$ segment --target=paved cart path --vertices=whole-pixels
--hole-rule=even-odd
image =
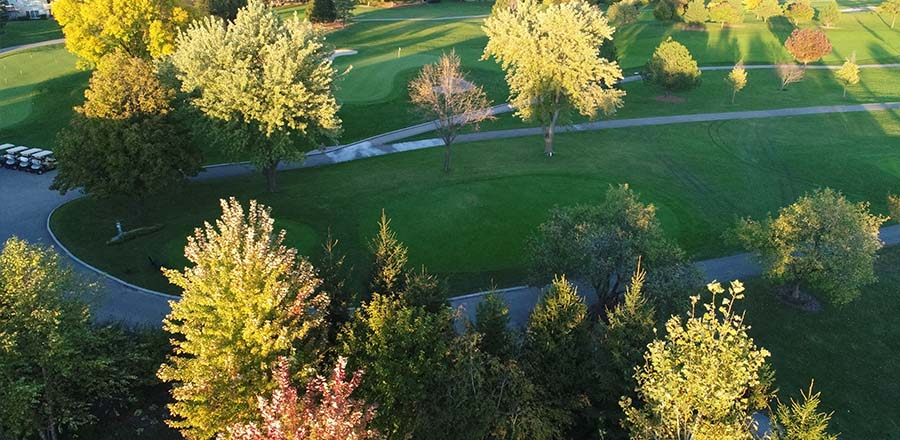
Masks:
[[[9,54],[15,52],[46,46],[66,43],[64,38],[59,38],[61,39],[56,39],[33,43],[15,46],[4,48],[0,48],[0,54]]]

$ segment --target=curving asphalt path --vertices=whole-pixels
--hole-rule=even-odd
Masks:
[[[0,48],[0,54],[9,54],[15,52],[46,46],[66,43],[64,38],[59,39],[49,40],[45,41],[21,45],[4,48]]]
[[[51,245],[56,244],[47,226],[48,215],[58,206],[79,196],[73,193],[63,196],[47,189],[55,173],[39,175],[0,169],[0,237],[3,241],[14,235],[35,242]],[[115,320],[134,325],[159,326],[163,317],[168,313],[170,296],[146,291],[97,274],[95,270],[70,255],[77,271],[96,277],[107,293],[95,306],[95,315],[100,321]],[[876,103],[871,104],[796,108],[742,112],[715,113],[602,121],[561,127],[560,132],[588,131],[627,127],[737,119],[746,119],[844,112],[864,112],[900,109],[900,103]],[[350,144],[311,152],[304,163],[284,164],[283,169],[319,166],[443,145],[439,139],[399,143],[392,142],[433,131],[432,121],[382,134]],[[726,280],[756,276],[762,272],[747,253],[696,263],[708,279]],[[521,286],[501,291],[509,307],[513,325],[523,325],[540,295],[538,288]],[[246,163],[208,166],[195,180],[210,180],[255,173],[255,168]],[[457,142],[464,142],[526,136],[540,134],[540,129],[525,128],[467,134],[459,137]],[[454,298],[451,303],[465,308],[467,314],[472,315],[483,292]],[[900,243],[900,226],[893,226],[882,230],[882,239],[889,245]],[[61,43],[65,40],[50,41],[0,49],[1,54]],[[507,103],[490,109],[495,115],[513,110]],[[860,68],[900,68],[899,64],[865,65]],[[746,69],[773,69],[776,65],[747,65]],[[706,66],[700,70],[728,70],[732,66]],[[591,302],[595,296],[586,287],[580,291]],[[624,78],[622,82],[640,81],[640,74]],[[838,66],[808,66],[812,69],[834,69]],[[442,19],[457,19],[461,17],[443,17]]]

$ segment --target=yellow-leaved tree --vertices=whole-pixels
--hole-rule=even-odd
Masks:
[[[483,28],[489,39],[482,58],[494,57],[506,72],[506,79],[511,92],[510,104],[516,111],[516,115],[524,120],[539,122],[543,129],[546,155],[552,155],[554,131],[558,121],[572,109],[587,117],[596,118],[598,111],[612,115],[621,105],[625,92],[614,87],[623,76],[621,69],[616,61],[602,57],[599,49],[606,40],[611,40],[615,30],[598,7],[583,0],[579,0],[558,4],[543,4],[535,0],[521,0],[504,7],[498,7],[485,22]]]
[[[141,58],[157,58],[173,53],[175,48],[174,43],[178,30],[186,25],[191,18],[188,10],[177,5],[175,0],[54,0],[53,5],[53,13],[62,28],[66,41],[66,48],[80,58],[79,65],[84,68],[93,67],[103,56],[119,49],[131,56]]]

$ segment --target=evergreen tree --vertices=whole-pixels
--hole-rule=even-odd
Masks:
[[[820,403],[820,393],[813,393],[813,384],[811,383],[809,391],[805,393],[801,390],[802,402],[795,401],[792,397],[789,405],[779,404],[774,415],[773,421],[775,440],[836,440],[837,436],[828,433],[827,430],[832,414],[819,412],[818,407]]]
[[[617,396],[629,395],[634,398],[633,391],[636,385],[634,378],[635,369],[642,364],[647,346],[654,338],[655,316],[656,312],[643,295],[642,290],[646,277],[646,273],[639,265],[625,293],[623,302],[607,313],[609,323],[604,334],[604,345],[609,352],[614,370],[612,377],[613,389]]]
[[[340,21],[343,27],[346,23],[346,22],[351,20],[353,16],[353,10],[357,5],[357,0],[332,0],[334,5],[335,19]]]
[[[312,0],[312,6],[307,11],[307,18],[310,22],[317,23],[329,23],[335,21],[336,17],[336,9],[334,0]]]
[[[531,312],[522,348],[521,356],[524,370],[530,379],[540,390],[541,397],[550,409],[547,416],[555,418],[554,424],[563,433],[573,434],[570,430],[597,421],[587,419],[588,408],[599,400],[599,388],[600,373],[596,348],[599,341],[588,320],[588,310],[583,298],[577,294],[576,288],[563,277],[555,279],[549,290]]]
[[[365,368],[367,380],[360,385],[360,397],[380,405],[373,424],[390,438],[428,438],[433,427],[430,422],[443,408],[434,408],[435,394],[445,389],[450,366],[447,357],[452,335],[452,315],[447,307],[436,313],[427,312],[423,307],[410,306],[402,295],[389,295],[374,293],[371,300],[359,309],[340,337],[343,352],[353,364]]]
[[[433,312],[437,312],[449,306],[447,299],[449,295],[446,283],[438,277],[427,272],[424,266],[419,271],[413,270],[405,272],[404,288],[403,295],[411,306],[422,306],[426,311]]]
[[[319,276],[323,281],[319,289],[330,296],[328,311],[328,325],[327,336],[330,346],[334,345],[340,328],[349,320],[348,307],[352,304],[353,297],[347,286],[347,281],[352,270],[346,263],[346,256],[338,250],[339,241],[333,238],[329,227],[326,239],[323,245],[323,252],[318,264]]]
[[[311,375],[311,367],[319,363],[316,337],[323,332],[325,311],[329,306],[328,296],[318,290],[320,283],[311,264],[297,257],[296,250],[284,246],[285,231],[275,233],[269,208],[252,201],[247,211],[234,198],[221,201],[222,217],[213,224],[208,223],[188,238],[185,255],[193,265],[181,271],[169,269],[164,271],[166,277],[183,291],[180,301],[171,302],[172,311],[164,321],[164,329],[173,335],[174,352],[160,368],[158,375],[162,380],[172,383],[172,396],[176,401],[169,406],[173,419],[167,422],[189,439],[208,439],[232,424],[258,422],[257,395],[275,390],[278,382],[271,372],[280,357],[287,357],[300,377]]]
[[[481,350],[488,354],[495,356],[501,359],[510,359],[516,351],[514,336],[509,329],[509,310],[502,298],[496,291],[491,290],[478,305],[476,309],[476,321],[474,327],[475,331],[481,336],[480,343]]]
[[[10,5],[8,0],[0,0],[0,36],[6,31],[4,29],[9,19],[9,14],[6,8]]]
[[[701,73],[696,62],[686,47],[669,37],[656,48],[647,64],[642,75],[645,81],[658,86],[663,89],[669,94],[674,91],[688,90],[699,85]]]
[[[379,225],[379,229],[377,234],[370,243],[370,250],[373,255],[373,259],[371,275],[370,291],[374,293],[391,294],[402,292],[405,288],[403,275],[407,261],[407,248],[397,239],[396,235],[390,228],[390,222],[383,209]]]
[[[225,20],[233,20],[236,18],[238,10],[246,6],[247,4],[247,0],[195,0],[194,5],[200,14],[205,15],[211,15],[219,17]]]

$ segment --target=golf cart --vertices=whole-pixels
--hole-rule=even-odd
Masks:
[[[9,143],[0,145],[0,156],[4,155],[6,151],[7,150],[8,150],[15,147],[15,145],[13,144],[7,144]]]
[[[28,171],[39,174],[42,174],[46,171],[52,170],[56,168],[56,160],[53,156],[53,152],[48,150],[47,150],[36,153],[31,156],[30,167]]]
[[[18,164],[16,165],[17,169],[22,170],[30,170],[30,159],[34,154],[45,151],[39,148],[32,148],[26,150],[19,153],[18,158]]]
[[[2,158],[3,166],[10,169],[15,168],[18,163],[18,159],[17,155],[21,152],[27,150],[28,148],[23,146],[19,146],[6,150]]]

